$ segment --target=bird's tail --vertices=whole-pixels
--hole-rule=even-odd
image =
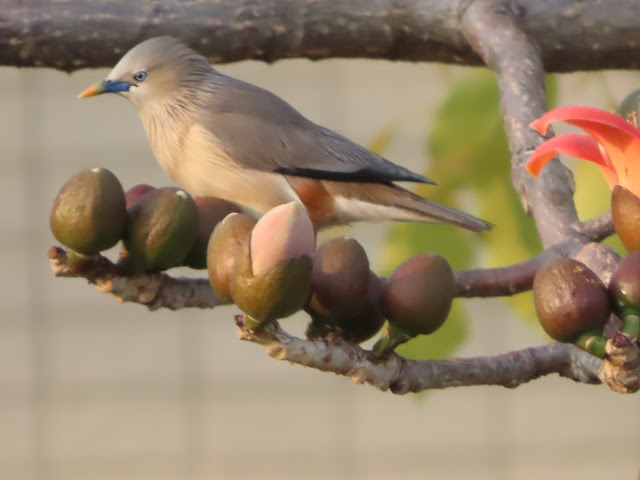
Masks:
[[[344,218],[344,224],[353,221],[375,221],[386,220],[449,223],[476,232],[492,229],[491,224],[474,216],[451,207],[421,197],[399,186],[392,184],[378,184],[323,181],[323,185],[333,198],[338,215]]]

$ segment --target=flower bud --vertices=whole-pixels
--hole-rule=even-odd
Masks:
[[[437,330],[444,322],[448,316],[455,293],[455,283],[453,273],[449,264],[443,257],[432,253],[425,253],[409,259],[397,268],[388,279],[381,296],[381,308],[390,324],[372,350],[379,358],[389,354],[399,345],[420,334],[430,334]]]
[[[199,197],[195,199],[198,215],[198,231],[195,242],[183,262],[185,265],[194,269],[202,269],[207,268],[207,251],[209,240],[216,225],[231,213],[237,213],[241,209],[235,204],[219,198],[213,197]]]
[[[232,213],[225,217],[215,228],[209,240],[207,251],[207,264],[209,279],[213,288],[220,297],[228,301],[232,300],[230,289],[230,277],[234,267],[238,253],[241,249],[244,241],[248,239],[256,222],[254,218],[246,214],[238,213]]]
[[[616,311],[620,316],[630,313],[640,315],[640,252],[636,252],[626,257],[620,261],[612,276],[608,289],[613,300]]]
[[[448,315],[455,292],[455,284],[452,270],[447,261],[441,256],[431,253],[424,253],[408,260],[397,268],[388,279],[382,294],[381,303],[382,310],[388,320],[396,324],[414,335],[423,334],[429,334],[437,330],[444,322]]]
[[[611,203],[613,222],[616,233],[627,250],[632,253],[640,250],[640,199],[634,193],[619,185],[615,185],[612,191],[612,205]]]
[[[123,236],[127,218],[124,192],[120,183],[113,173],[103,168],[94,168],[81,171],[70,178],[60,190],[54,202],[50,215],[50,228],[56,239],[69,248],[76,252],[83,254],[96,254],[115,245]]]
[[[251,248],[252,270],[255,275],[261,274],[280,261],[313,253],[315,246],[315,234],[313,226],[305,208],[297,202],[292,202],[275,207],[260,218],[253,230],[251,237]]]
[[[573,342],[583,333],[593,330],[597,330],[601,332],[611,313],[607,289],[596,275],[584,264],[571,258],[557,258],[548,262],[540,268],[534,280],[533,290],[536,312],[541,325],[546,332],[554,339],[561,342]]]
[[[127,255],[123,261],[123,264],[134,269],[166,269],[180,265],[182,261],[194,243],[197,232],[197,209],[193,200],[184,190],[171,187],[165,187],[151,190],[144,194],[128,209],[129,221],[124,239]]]
[[[363,248],[355,239],[348,237],[340,237],[329,240],[319,247],[313,257],[312,293],[308,305],[308,311],[325,318],[329,323],[333,319],[338,319],[353,317],[362,310],[368,289],[370,274],[368,258]]]
[[[250,239],[245,241],[237,257],[230,280],[230,291],[233,301],[259,325],[289,316],[302,308],[308,299],[311,285],[312,265],[311,255],[315,246],[315,234],[312,225],[304,208],[294,203],[276,207],[263,216],[254,227]]]
[[[638,128],[640,119],[639,117],[640,109],[640,89],[636,89],[628,94],[620,103],[618,109],[618,114]]]
[[[336,325],[338,330],[338,335],[345,340],[352,343],[361,343],[369,339],[379,332],[385,322],[385,318],[380,307],[380,298],[385,284],[370,270],[369,275],[368,288],[362,309],[355,315],[351,317],[345,317]]]
[[[613,300],[615,311],[623,319],[622,331],[632,337],[637,339],[640,338],[640,252],[636,252],[621,260],[611,279],[608,290]]]
[[[133,205],[139,198],[148,192],[156,188],[152,186],[147,184],[137,184],[126,191],[125,195],[126,205],[127,209]]]

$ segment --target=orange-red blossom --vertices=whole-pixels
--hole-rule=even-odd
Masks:
[[[640,197],[640,131],[630,123],[615,114],[597,108],[582,106],[565,106],[549,111],[529,126],[545,136],[550,123],[562,121],[577,127],[584,131],[587,135],[571,133],[556,136],[542,143],[531,155],[526,165],[527,171],[536,177],[540,174],[541,169],[550,159],[559,154],[580,158],[596,163],[600,168],[610,187],[620,185]]]

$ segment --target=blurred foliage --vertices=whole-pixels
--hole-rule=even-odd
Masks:
[[[600,215],[610,208],[611,204],[611,191],[604,177],[597,166],[590,162],[580,161],[576,161],[571,164],[576,184],[576,189],[574,197],[579,218],[585,220]],[[628,253],[617,235],[613,235],[605,240],[604,244],[611,247],[621,255],[625,257]],[[569,165],[569,161],[564,163]]]
[[[475,69],[456,82],[438,110],[433,124],[427,136],[426,149],[429,165],[424,174],[438,182],[438,187],[422,185],[416,189],[417,194],[470,212],[495,224],[494,230],[479,235],[449,226],[402,223],[392,225],[382,258],[384,273],[389,273],[407,258],[425,251],[433,251],[447,258],[454,269],[504,266],[525,260],[537,254],[541,248],[533,222],[525,214],[510,181],[510,154],[501,116],[497,85],[493,73],[483,69]],[[466,339],[468,317],[462,302],[457,300],[447,321],[441,329],[432,335],[419,337],[399,349],[400,353],[411,358],[446,358]],[[528,294],[504,299],[523,317],[535,322],[533,303]],[[387,127],[375,137],[372,147],[381,152],[385,150],[403,121],[399,119]],[[549,104],[553,104],[556,83],[551,76],[547,84]]]

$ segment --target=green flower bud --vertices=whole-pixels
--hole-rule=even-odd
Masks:
[[[123,262],[125,266],[135,269],[166,269],[180,265],[195,241],[197,233],[197,208],[191,197],[183,190],[171,187],[153,189],[141,196],[129,209],[129,221],[126,234],[124,239],[127,255]]]
[[[207,252],[207,266],[210,283],[217,294],[222,298],[228,301],[232,300],[230,289],[230,277],[238,254],[245,240],[248,239],[257,220],[247,214],[233,213],[223,219],[215,228],[209,240]]]
[[[76,252],[87,255],[96,254],[113,246],[122,238],[127,220],[124,192],[120,183],[113,173],[103,168],[94,168],[81,171],[70,178],[60,190],[54,202],[50,216],[50,228],[56,239],[65,246]]]

